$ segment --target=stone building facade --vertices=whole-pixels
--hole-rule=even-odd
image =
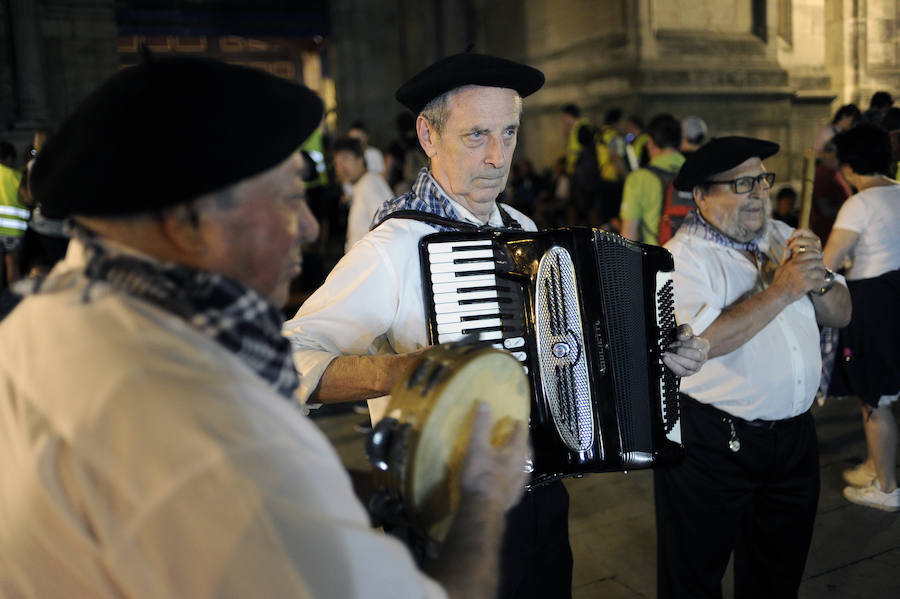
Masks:
[[[55,126],[100,82],[119,67],[116,43],[115,0],[3,0],[0,4],[0,112],[4,129],[0,137],[14,144],[20,152],[30,143],[35,129]]]
[[[467,0],[459,2],[436,0],[333,0],[332,7],[333,36],[331,42],[340,119],[363,118],[372,124],[377,143],[388,141],[392,116],[402,108],[393,99],[393,91],[403,80],[433,60],[462,50],[472,41],[476,50],[527,62],[543,70],[548,77],[545,88],[527,101],[518,155],[530,157],[537,165],[548,165],[564,151],[559,108],[574,101],[597,123],[609,107],[619,106],[646,119],[663,110],[681,116],[696,114],[707,120],[712,135],[745,134],[777,140],[785,148],[768,166],[780,173],[781,181],[799,179],[802,154],[839,105],[854,101],[864,109],[872,93],[879,89],[900,93],[900,36],[900,0],[579,0]]]
[[[55,128],[93,88],[118,69],[139,61],[138,45],[142,43],[158,55],[201,55],[253,66],[287,78],[303,81],[333,103],[333,84],[322,68],[320,49],[328,25],[326,1],[260,0],[241,2],[217,0],[177,0],[154,2],[123,0],[0,0],[0,116],[4,128],[0,138],[10,141],[21,151],[31,142],[35,128]]]
[[[900,91],[900,0],[418,0],[330,0],[330,32],[324,40],[327,70],[334,79],[339,128],[355,118],[368,122],[374,142],[384,147],[393,136],[392,121],[402,107],[392,98],[395,87],[426,64],[474,44],[476,51],[496,54],[534,64],[548,74],[545,88],[527,101],[519,153],[544,166],[563,153],[559,107],[568,102],[577,102],[588,116],[599,122],[607,108],[617,105],[646,119],[659,111],[703,116],[714,135],[743,134],[772,138],[785,146],[772,167],[788,179],[799,178],[799,157],[838,106],[852,101],[864,108],[874,90]],[[97,83],[123,64],[117,48],[116,10],[128,1],[104,0],[0,0],[0,108],[6,137],[22,149],[36,126],[56,125]],[[198,0],[181,5],[216,5]],[[307,64],[297,65],[306,79]]]

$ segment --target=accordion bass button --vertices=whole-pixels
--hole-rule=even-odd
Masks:
[[[526,340],[522,337],[511,337],[513,338],[504,339],[503,344],[504,348],[508,349],[512,349],[524,346]]]

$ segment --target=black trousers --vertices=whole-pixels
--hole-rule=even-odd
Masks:
[[[566,599],[571,597],[572,573],[573,560],[568,537],[568,518],[569,496],[562,482],[554,482],[525,493],[523,499],[507,513],[506,521],[507,525],[500,556],[500,586],[498,594],[499,599]]]
[[[736,454],[729,449],[730,429],[725,413],[683,396],[681,426],[686,455],[684,463],[672,468],[656,470],[654,474],[658,547],[658,598],[722,598],[721,583],[730,555],[734,551],[735,598],[796,598],[809,549],[820,487],[817,437],[811,413],[766,427],[755,426],[736,418],[732,420],[741,446]]]

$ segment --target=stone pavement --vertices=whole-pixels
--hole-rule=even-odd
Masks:
[[[890,513],[854,505],[843,499],[841,471],[858,463],[865,456],[865,444],[858,404],[851,400],[828,400],[823,407],[814,406],[821,452],[822,490],[812,545],[800,593],[801,599],[874,597],[884,598],[900,596],[896,574],[900,567],[900,512]],[[573,599],[631,599],[655,597],[655,539],[652,476],[647,470],[625,474],[599,474],[566,481],[571,496],[570,538],[575,560],[574,568]],[[322,413],[314,419],[336,445],[345,465],[352,470],[367,468],[363,450],[363,436],[352,428],[366,417],[344,411]],[[723,584],[725,598],[734,596],[729,570]],[[900,412],[895,403],[895,415]]]

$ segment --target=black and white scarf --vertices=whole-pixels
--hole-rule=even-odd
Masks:
[[[683,221],[681,227],[691,234],[715,243],[721,245],[742,251],[747,251],[753,254],[760,265],[763,261],[764,257],[763,244],[764,234],[748,242],[739,242],[727,236],[707,222],[698,211],[695,209],[690,211]]]
[[[465,230],[490,230],[494,228],[487,225],[476,225],[463,220],[454,208],[449,198],[430,174],[427,168],[422,168],[409,192],[384,203],[374,215],[370,229],[373,229],[389,218],[406,218],[427,222],[441,232]],[[503,208],[503,204],[498,201],[498,210],[505,229],[522,230],[522,225]]]
[[[281,334],[282,316],[278,309],[255,291],[232,279],[213,272],[194,269],[180,264],[156,261],[148,257],[111,251],[97,240],[82,234],[77,236],[85,247],[87,258],[84,274],[91,282],[86,288],[82,298],[85,303],[90,301],[93,283],[104,282],[118,292],[141,299],[183,319],[197,330],[210,337],[233,353],[286,398],[291,399],[300,383],[292,359],[290,342]],[[37,283],[25,293],[40,293],[41,284]]]

